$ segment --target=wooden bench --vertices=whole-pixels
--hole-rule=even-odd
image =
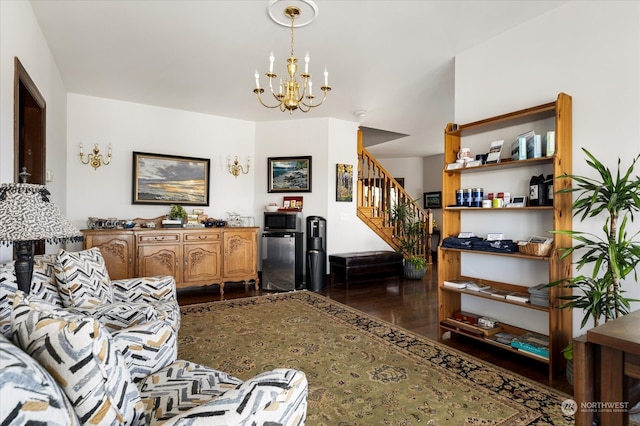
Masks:
[[[361,278],[374,275],[377,277],[382,276],[397,275],[402,281],[403,275],[403,258],[402,254],[392,251],[367,251],[361,252],[342,253],[329,255],[331,282],[333,285],[335,276],[340,277],[338,278],[348,286],[349,281],[357,277]]]

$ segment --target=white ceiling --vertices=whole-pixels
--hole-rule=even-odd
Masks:
[[[254,73],[257,68],[265,87],[269,53],[273,51],[276,57],[274,73],[285,74],[285,61],[289,54],[290,30],[274,23],[268,16],[267,1],[231,0],[139,0],[68,1],[30,0],[35,13],[53,54],[68,92],[166,107],[252,121],[263,121],[326,117],[360,122],[363,126],[409,136],[369,147],[370,151],[381,157],[426,156],[442,152],[442,134],[445,124],[453,120],[454,60],[455,55],[561,5],[567,1],[373,1],[317,0],[318,18],[309,25],[295,30],[295,54],[302,63],[306,52],[311,56],[310,70],[319,89],[325,65],[329,72],[329,85],[333,88],[324,104],[306,115],[298,111],[291,115],[259,105],[254,93]],[[359,118],[353,113],[358,110],[367,110],[366,116]],[[282,0],[296,3],[302,0]]]

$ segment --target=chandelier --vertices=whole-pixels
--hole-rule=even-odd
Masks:
[[[328,85],[328,73],[326,68],[324,72],[324,85],[319,88],[323,93],[322,100],[318,103],[314,103],[313,86],[309,69],[309,54],[305,56],[304,72],[300,74],[301,82],[296,79],[296,74],[298,70],[297,59],[294,54],[294,26],[295,18],[301,14],[300,8],[293,6],[289,6],[284,9],[284,14],[290,18],[291,22],[290,26],[291,32],[291,47],[290,56],[287,60],[287,69],[288,79],[284,80],[280,79],[279,85],[276,81],[278,89],[274,92],[273,81],[278,76],[273,72],[274,58],[273,52],[269,58],[269,71],[265,74],[269,80],[269,88],[272,95],[276,102],[276,105],[269,105],[264,102],[261,95],[266,91],[260,85],[260,78],[257,69],[255,73],[256,88],[252,91],[257,94],[259,102],[264,106],[268,108],[278,108],[283,112],[288,110],[291,114],[297,109],[305,113],[320,105],[325,101],[327,94],[331,89]]]

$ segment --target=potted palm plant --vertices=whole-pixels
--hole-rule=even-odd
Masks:
[[[592,265],[590,273],[552,283],[549,286],[560,285],[573,290],[573,294],[561,297],[565,302],[559,308],[582,309],[584,315],[581,322],[581,328],[586,326],[590,318],[597,327],[601,320],[607,321],[627,314],[630,310],[630,303],[638,300],[625,297],[620,283],[628,276],[634,276],[636,283],[638,278],[636,267],[640,262],[640,231],[627,233],[627,225],[633,221],[633,214],[640,211],[640,177],[633,175],[635,165],[640,159],[640,155],[636,156],[627,170],[621,175],[619,158],[615,175],[588,151],[583,148],[588,165],[598,173],[596,178],[574,175],[565,175],[558,177],[572,179],[576,186],[558,191],[578,194],[572,205],[573,216],[580,216],[581,222],[588,218],[603,217],[602,234],[569,230],[558,230],[553,233],[568,235],[577,243],[570,247],[561,249],[561,259],[574,254],[579,255],[579,260],[575,262],[577,271]],[[571,344],[562,353],[571,362],[573,353]],[[568,372],[571,366],[568,362]]]
[[[419,220],[413,209],[413,202],[396,203],[390,211],[390,219],[396,230],[394,237],[398,242],[399,250],[404,256],[404,276],[410,279],[420,279],[425,275],[426,267],[426,260],[424,256],[420,251],[425,237],[425,223]]]

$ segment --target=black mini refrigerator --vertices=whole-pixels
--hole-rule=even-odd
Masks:
[[[304,286],[303,247],[303,232],[267,232],[262,234],[262,287],[264,290],[285,291],[291,291],[300,289]]]
[[[307,239],[306,264],[306,288],[311,291],[317,292],[324,291],[326,287],[326,220],[319,216],[309,216],[307,219],[307,227],[306,231]]]

